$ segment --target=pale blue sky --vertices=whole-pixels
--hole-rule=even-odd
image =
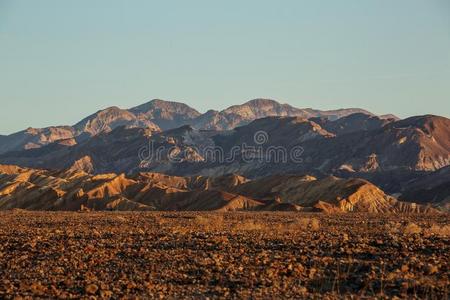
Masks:
[[[261,0],[251,1],[124,1],[0,0],[0,134],[6,134],[29,127],[72,124],[96,110],[114,105],[125,108],[156,98],[185,102],[202,112],[209,108],[220,109],[258,97],[272,98],[299,107],[326,109],[361,107],[380,114],[393,113],[402,117],[429,113],[450,116],[450,0],[427,0],[265,1]]]

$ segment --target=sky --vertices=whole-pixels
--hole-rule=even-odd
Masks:
[[[43,127],[53,125],[71,125],[95,111],[111,106],[129,108],[156,98],[184,102],[202,112],[211,109],[220,109],[256,98],[269,98],[301,108],[332,109],[351,107],[361,107],[378,114],[393,113],[401,117],[425,114],[434,114],[450,117],[450,0],[383,0],[309,1],[295,0],[273,1],[257,0],[235,1],[193,0],[187,1],[41,0],[0,0],[0,134],[8,134],[30,127]]]

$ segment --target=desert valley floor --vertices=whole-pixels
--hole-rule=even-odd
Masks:
[[[450,220],[447,214],[425,215],[391,215],[296,213],[266,212],[238,213],[152,212],[129,212],[125,213],[107,212],[32,212],[14,210],[0,213],[0,298],[86,298],[170,298],[350,298],[389,298],[393,297],[443,299],[449,298]]]

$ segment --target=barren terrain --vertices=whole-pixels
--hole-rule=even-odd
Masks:
[[[17,210],[0,213],[0,298],[13,298],[17,296],[51,298],[77,298],[81,297],[116,298],[136,296],[143,298],[167,297],[172,298],[280,298],[315,298],[319,297],[342,298],[351,296],[366,297],[403,297],[444,299],[449,297],[449,268],[450,254],[449,231],[450,220],[448,215],[390,215],[279,213],[246,213],[142,212],[117,213],[109,212],[69,213],[29,212]]]

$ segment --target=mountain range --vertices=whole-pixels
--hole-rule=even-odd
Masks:
[[[328,111],[295,108],[287,104],[281,104],[273,100],[263,99],[255,99],[240,105],[232,106],[222,111],[210,110],[203,114],[183,103],[155,99],[141,105],[128,109],[121,109],[117,107],[110,107],[99,111],[85,118],[73,126],[55,126],[44,128],[31,128],[6,136],[0,136],[0,154],[12,151],[31,149],[59,141],[68,144],[74,144],[101,133],[109,132],[117,127],[124,126],[128,128],[146,128],[156,131],[172,129],[185,125],[190,125],[197,129],[214,130],[230,130],[238,126],[244,125],[256,119],[271,116],[299,116],[304,118],[317,117],[322,117],[333,120],[353,113],[360,112],[371,115],[371,113],[361,109],[344,109]]]
[[[4,172],[1,183],[0,208],[34,207],[20,204],[22,198],[34,197],[35,189],[57,189],[50,201],[36,206],[37,209],[79,209],[81,204],[87,207],[98,209],[124,208],[170,210],[184,202],[184,196],[194,197],[178,209],[226,209],[218,204],[201,204],[203,199],[221,199],[221,203],[231,209],[227,201],[233,199],[235,210],[256,209],[263,210],[280,209],[356,211],[414,211],[414,207],[430,205],[445,210],[449,208],[450,119],[432,115],[415,116],[401,120],[393,115],[378,116],[361,109],[345,109],[330,111],[297,108],[268,99],[257,99],[219,111],[209,111],[203,114],[183,103],[155,100],[127,110],[113,107],[96,112],[72,126],[58,126],[40,129],[31,128],[8,136],[0,136],[0,164],[21,166],[6,168],[25,171]],[[167,179],[183,182],[201,178],[210,185],[230,177],[240,185],[221,187],[213,191],[185,186],[170,199],[146,200],[122,191],[114,194],[118,207],[111,208],[110,197],[85,196],[73,207],[66,203],[76,189],[82,189],[84,194],[104,178],[120,178],[120,183],[133,181],[133,189],[148,183],[150,174],[169,190],[175,187],[162,183]],[[31,173],[53,179],[39,184],[30,177],[16,174]],[[293,184],[284,187],[282,182],[273,187],[272,182],[278,182],[277,177]],[[360,200],[348,200],[349,195],[358,191],[365,191],[355,197]],[[411,207],[403,203],[410,202],[420,205]],[[257,187],[248,193],[253,183]],[[315,178],[306,183],[304,178]],[[95,205],[88,199],[95,199]]]

